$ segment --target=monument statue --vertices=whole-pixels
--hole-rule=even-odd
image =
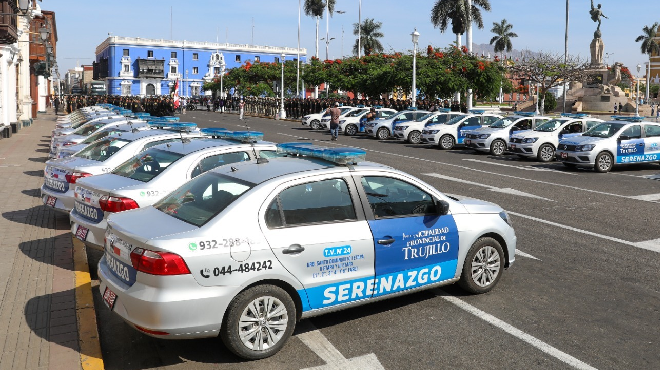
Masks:
[[[597,29],[594,33],[594,38],[600,38],[601,36],[600,28],[601,22],[601,17],[607,18],[609,18],[605,16],[601,10],[601,4],[598,4],[596,8],[594,5],[593,0],[591,0],[591,9],[589,12],[593,21],[598,23]]]
[[[623,64],[619,62],[615,62],[612,68],[614,74],[614,78],[613,78],[607,83],[610,85],[616,85],[620,83],[621,81],[621,68]]]

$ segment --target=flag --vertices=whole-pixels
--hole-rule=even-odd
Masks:
[[[179,96],[179,80],[176,80],[174,88],[174,92],[173,96],[174,102],[174,108],[177,109],[179,108],[180,101]]]

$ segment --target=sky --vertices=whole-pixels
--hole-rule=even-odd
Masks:
[[[94,59],[95,48],[111,34],[117,36],[196,41],[294,47],[298,46],[298,16],[299,0],[189,0],[185,1],[161,0],[115,0],[111,1],[87,0],[44,0],[39,3],[43,10],[55,11],[58,36],[57,57],[60,73],[79,64],[91,65]],[[564,54],[566,2],[554,0],[490,0],[491,12],[482,11],[484,29],[473,28],[473,44],[487,44],[494,35],[491,31],[494,23],[506,19],[518,36],[512,39],[513,49]],[[392,51],[410,52],[413,46],[410,34],[416,29],[420,33],[419,46],[424,51],[427,45],[444,48],[456,40],[450,25],[444,34],[430,23],[430,14],[435,0],[362,0],[362,19],[371,18],[382,23],[382,44],[388,53]],[[642,33],[643,27],[660,21],[660,4],[655,0],[596,0],[607,19],[602,19],[601,31],[604,44],[604,61],[610,63],[621,62],[635,74],[637,64],[642,64],[642,76],[648,57],[640,51],[641,43],[634,40]],[[336,0],[334,16],[328,18],[330,42],[329,57],[333,59],[351,55],[353,45],[357,37],[352,34],[353,24],[358,22],[359,0]],[[569,11],[569,54],[590,60],[590,44],[597,25],[589,18],[590,0],[571,0]],[[300,46],[307,49],[307,58],[315,54],[316,21],[301,10]],[[326,36],[326,21],[325,17],[319,22],[319,38]],[[319,41],[319,57],[325,58],[325,41]]]

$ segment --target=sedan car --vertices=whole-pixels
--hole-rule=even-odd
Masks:
[[[405,141],[412,144],[418,144],[422,142],[422,132],[425,127],[438,124],[442,124],[453,118],[465,114],[460,112],[452,112],[447,108],[443,108],[439,111],[429,113],[412,121],[397,123],[394,127],[394,137],[399,140]]]
[[[339,127],[339,131],[344,133],[347,136],[352,136],[358,133],[365,133],[365,126],[367,122],[366,115],[370,109],[363,109],[361,110],[357,110],[349,113],[340,119]],[[396,109],[377,107],[375,119],[385,119],[397,113]]]
[[[443,124],[436,124],[427,126],[422,132],[422,142],[436,145],[441,149],[448,150],[454,148],[455,145],[463,145],[467,132],[486,126],[490,125],[502,118],[502,116],[490,113],[469,113],[469,114],[458,116],[451,119]]]
[[[379,140],[385,140],[389,138],[393,135],[393,130],[395,125],[400,124],[418,119],[426,115],[431,112],[419,110],[413,107],[408,110],[399,112],[385,119],[380,119],[370,122],[365,125],[365,129],[367,134]]]
[[[604,121],[600,119],[592,118],[584,114],[580,115],[564,114],[563,117],[548,121],[538,126],[531,130],[519,132],[511,136],[509,147],[510,151],[522,158],[534,157],[543,162],[548,162],[554,160],[555,156],[555,151],[561,139],[565,137],[578,136],[585,131]]]
[[[44,173],[44,183],[41,188],[41,194],[43,203],[48,206],[53,207],[56,211],[69,214],[74,205],[74,183],[81,178],[110,172],[124,162],[138,153],[156,145],[179,140],[183,140],[188,137],[203,136],[198,132],[182,132],[158,129],[126,133],[119,133],[107,137],[91,144],[71,157],[47,161]],[[188,129],[197,125],[191,124]]]
[[[593,167],[596,172],[609,172],[614,165],[638,163],[660,163],[660,124],[652,122],[642,122],[643,117],[615,117],[615,119],[597,125],[581,135],[560,140],[556,153],[556,158],[568,167],[585,166]]]
[[[219,336],[231,351],[247,360],[271,356],[281,349],[300,319],[456,282],[470,293],[484,293],[492,290],[515,259],[516,236],[506,212],[495,204],[474,200],[455,200],[411,175],[383,165],[363,161],[366,152],[350,148],[331,148],[281,143],[279,148],[293,157],[236,163],[214,169],[191,180],[152,206],[114,214],[108,218],[104,255],[97,265],[101,293],[106,306],[132,327],[150,336],[169,339]]]
[[[125,123],[118,123],[110,125],[84,138],[80,142],[72,141],[62,143],[55,148],[54,158],[63,158],[68,157],[87,147],[90,144],[96,141],[111,135],[124,132],[129,132],[137,130],[141,130],[150,129],[150,125],[143,121],[135,121],[133,122],[129,121]]]
[[[75,145],[81,142],[90,135],[111,126],[131,122],[124,117],[119,118],[109,118],[97,120],[91,123],[87,123],[72,131],[68,130],[62,131],[60,135],[56,136],[51,139],[49,158],[56,158],[57,151],[65,146]],[[133,122],[141,122],[137,120]]]
[[[109,173],[80,179],[76,183],[74,193],[75,200],[74,207],[70,214],[72,234],[91,248],[103,249],[103,242],[108,216],[114,213],[151,205],[187,181],[207,171],[219,166],[259,158],[269,158],[276,154],[276,146],[272,143],[260,141],[264,134],[257,132],[225,131],[221,138],[196,138],[186,141],[176,141],[155,146],[136,155]],[[204,134],[211,134],[218,129],[203,129]]]

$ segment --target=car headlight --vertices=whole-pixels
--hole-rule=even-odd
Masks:
[[[595,148],[595,144],[583,144],[585,145],[580,145],[576,146],[575,151],[579,151],[586,152],[591,151]]]
[[[501,211],[499,214],[499,215],[509,226],[513,227],[512,222],[509,216],[506,212],[507,211]]]
[[[397,130],[405,130],[410,126],[398,126],[394,129]]]
[[[343,124],[347,121],[345,120],[339,120],[341,121],[338,123]]]
[[[428,130],[429,134],[436,134],[441,130],[429,130],[429,132]]]
[[[482,139],[486,139],[492,135],[488,134],[481,134],[477,136],[479,137],[477,138]]]
[[[539,139],[537,138],[526,138],[521,141],[524,143],[534,143]]]

